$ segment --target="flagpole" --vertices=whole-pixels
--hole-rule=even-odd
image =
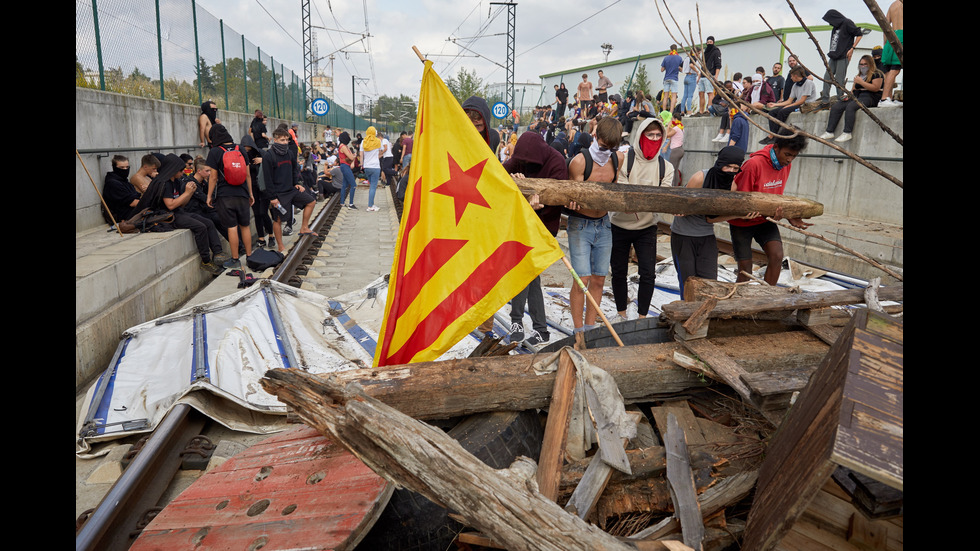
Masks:
[[[425,58],[420,52],[417,47],[413,45],[412,48],[419,58],[423,63],[425,62]]]
[[[595,300],[591,295],[583,282],[573,268],[566,256],[562,256],[562,260],[581,289],[590,303],[597,311],[599,315],[617,343],[621,347],[625,346],[607,318],[601,310]]]

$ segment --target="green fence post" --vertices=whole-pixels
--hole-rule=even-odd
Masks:
[[[224,83],[225,109],[230,111],[230,107],[228,95],[228,80],[227,61],[224,36],[223,23],[223,19],[219,19],[219,26],[221,38],[222,61],[224,77]]]
[[[92,0],[94,28],[95,32],[97,55],[100,79],[100,88],[103,92],[106,90],[105,81],[103,61],[100,36],[97,0]]]
[[[261,48],[257,46],[257,56],[259,71],[259,83],[260,103],[260,107],[264,115],[265,110],[264,101],[264,90],[263,86],[264,68],[263,64],[261,60]]]
[[[161,100],[165,100],[163,70],[162,43],[162,38],[160,18],[160,11],[159,0],[156,0],[155,4],[157,32],[158,52],[158,60],[160,80],[160,88]]]
[[[199,97],[198,102],[199,104],[203,103],[203,96],[201,78],[201,74],[200,59],[201,61],[199,46],[199,38],[196,11],[196,4],[195,0],[191,0],[194,32],[195,46],[195,64],[197,76],[198,89]]]
[[[247,114],[249,111],[248,101],[247,62],[247,56],[245,46],[245,38],[243,34],[242,37],[243,65],[243,83],[244,89],[245,111]]]

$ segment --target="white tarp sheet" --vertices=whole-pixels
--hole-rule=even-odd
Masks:
[[[185,402],[232,429],[260,433],[274,432],[285,427],[285,406],[263,390],[259,381],[267,370],[277,368],[301,368],[319,374],[371,366],[372,354],[360,341],[364,335],[353,335],[344,325],[345,316],[335,315],[346,306],[319,295],[267,280],[224,298],[133,327],[125,333],[115,361],[88,391],[79,421],[76,453],[88,453],[92,443],[152,430],[175,404]]]

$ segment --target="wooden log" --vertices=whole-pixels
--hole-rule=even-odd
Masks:
[[[318,378],[296,369],[269,370],[262,380],[263,387],[295,410],[307,423],[347,448],[375,472],[441,505],[459,512],[469,525],[511,550],[574,551],[636,549],[571,514],[538,493],[533,473],[535,469],[533,461],[522,457],[508,469],[496,470],[484,464],[443,431],[413,419],[367,395],[357,385],[341,386],[334,380]]]
[[[755,314],[768,311],[786,311],[827,307],[839,305],[860,304],[865,300],[864,289],[850,289],[837,291],[817,292],[805,292],[783,296],[720,300],[710,313],[709,318],[725,318]],[[675,301],[664,306],[661,317],[674,322],[681,322],[691,317],[701,307],[701,302]],[[898,284],[879,289],[879,299],[889,301],[903,301],[903,284]]]
[[[765,216],[775,216],[777,209],[782,208],[782,215],[787,218],[808,218],[823,215],[823,204],[808,199],[757,192],[736,192],[697,188],[640,186],[608,183],[530,178],[514,179],[524,196],[538,195],[543,205],[566,205],[574,201],[583,208],[619,212],[655,212],[676,214],[727,215],[743,215],[753,212],[758,212]]]

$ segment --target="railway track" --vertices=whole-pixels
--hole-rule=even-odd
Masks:
[[[181,467],[182,463],[206,463],[215,446],[202,434],[209,420],[196,410],[184,404],[179,404],[173,408],[152,433],[135,444],[127,467],[96,508],[83,512],[76,520],[76,551],[123,551],[129,548],[142,530],[162,508],[160,503]],[[296,287],[300,286],[319,249],[337,217],[341,207],[339,194],[333,194],[311,222],[310,226],[319,236],[303,236],[298,239],[283,262],[270,278],[275,281]]]

